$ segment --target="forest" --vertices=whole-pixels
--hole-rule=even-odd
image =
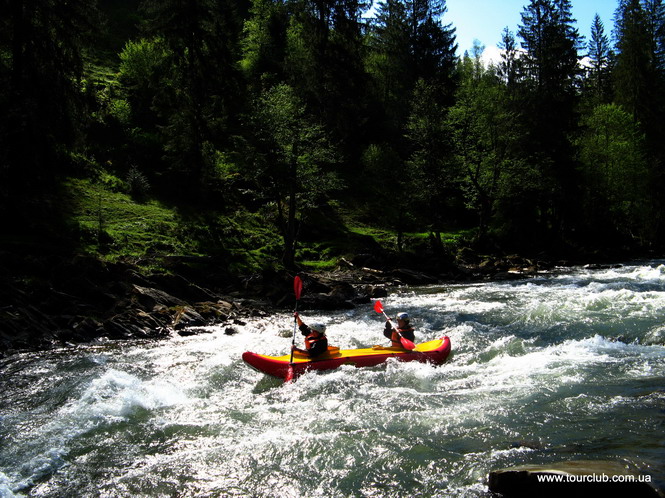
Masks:
[[[481,45],[460,55],[453,25],[447,22],[445,0],[310,0],[5,0],[0,5],[0,204],[5,222],[3,251],[82,251],[107,257],[183,254],[216,255],[235,271],[256,271],[268,267],[292,268],[374,250],[374,244],[430,261],[449,261],[463,245],[481,253],[509,254],[643,254],[661,251],[665,242],[665,227],[662,222],[665,148],[665,9],[662,0],[619,0],[612,27],[595,18],[589,39],[581,37],[569,0],[529,0],[516,31],[503,30],[499,63],[484,64]]]

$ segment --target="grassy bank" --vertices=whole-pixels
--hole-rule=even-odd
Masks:
[[[237,210],[230,213],[208,210],[204,212],[184,211],[180,208],[153,198],[136,199],[127,193],[127,187],[122,180],[105,173],[94,179],[69,178],[62,184],[60,205],[79,251],[110,261],[128,260],[140,266],[158,265],[161,257],[169,256],[214,257],[226,261],[230,273],[247,274],[279,266],[282,241],[271,214],[264,211],[253,213],[246,210]],[[349,260],[360,254],[398,254],[398,233],[387,228],[366,225],[359,221],[351,210],[334,205],[311,211],[304,219],[296,262],[309,271],[324,271],[336,268],[342,258]],[[416,256],[427,249],[433,235],[426,232],[402,234],[402,256]],[[453,253],[470,234],[464,230],[442,234],[442,240],[448,252]]]

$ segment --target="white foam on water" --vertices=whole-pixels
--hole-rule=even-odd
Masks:
[[[24,477],[15,479],[14,490],[22,490],[31,487],[37,481],[67,466],[70,442],[82,435],[101,426],[108,425],[127,420],[141,410],[153,412],[163,408],[182,404],[188,401],[187,396],[176,386],[157,379],[144,381],[134,375],[111,368],[99,377],[93,379],[79,397],[68,402],[53,415],[48,422],[36,428],[34,432],[26,436],[30,443],[26,443],[27,448],[33,447],[23,456],[26,460],[20,463],[20,474]]]
[[[12,489],[11,482],[10,480],[4,473],[0,472],[0,498],[15,498],[15,495]]]
[[[138,409],[153,410],[187,402],[187,396],[175,385],[159,380],[152,380],[144,381],[134,375],[111,368],[100,377],[93,380],[81,397],[63,408],[61,415],[71,426],[71,430],[75,431],[84,430],[99,423],[116,421],[130,416]]]
[[[636,429],[621,415],[663,402],[646,392],[633,396],[630,387],[634,381],[651,386],[665,375],[665,348],[658,343],[665,306],[663,291],[651,284],[665,283],[665,267],[602,270],[600,279],[578,275],[519,282],[450,286],[428,293],[396,291],[382,301],[387,312],[409,311],[416,327],[417,342],[448,335],[454,348],[449,361],[440,366],[392,361],[370,368],[341,367],[331,372],[309,372],[293,383],[282,384],[248,368],[240,358],[245,350],[281,356],[290,350],[294,318],[286,311],[268,320],[250,320],[230,337],[219,327],[210,327],[210,333],[147,345],[130,345],[96,365],[94,375],[33,437],[23,436],[23,471],[35,481],[61,470],[75,478],[69,447],[76,438],[104,431],[111,442],[94,440],[95,444],[113,444],[114,431],[126,431],[129,424],[142,441],[128,460],[108,462],[108,479],[89,491],[107,493],[120,489],[126,496],[139,491],[147,495],[294,495],[348,496],[361,490],[368,495],[406,494],[410,491],[434,495],[482,496],[486,491],[484,480],[491,465],[529,460],[540,451],[518,443],[532,437],[546,446],[551,435],[568,452],[567,443],[582,449],[589,425],[608,417],[616,417],[616,431]],[[330,343],[346,349],[388,343],[382,335],[384,320],[369,304],[348,312],[302,312],[305,322],[327,322]],[[617,330],[642,319],[655,340],[616,340],[619,335],[596,328],[611,320]],[[17,493],[15,473],[7,471],[5,488]],[[598,438],[606,437],[605,427],[598,426]],[[296,342],[301,346],[303,337],[296,331]],[[633,284],[648,283],[646,291]]]

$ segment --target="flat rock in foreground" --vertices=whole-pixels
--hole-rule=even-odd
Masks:
[[[525,465],[492,471],[489,476],[489,487],[491,491],[507,498],[518,497],[563,497],[567,498],[578,497],[600,497],[629,496],[633,498],[646,497],[661,498],[665,495],[652,485],[650,476],[641,473],[628,464],[612,461],[583,461],[556,462],[542,465]]]

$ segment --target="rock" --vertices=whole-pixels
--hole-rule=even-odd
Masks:
[[[642,474],[630,464],[613,461],[566,461],[540,465],[526,465],[492,471],[489,476],[489,489],[494,493],[498,493],[505,498],[524,497],[552,498],[556,497],[625,496],[633,498],[648,497],[659,498],[665,496],[650,484],[650,476]]]
[[[173,320],[173,328],[176,330],[180,330],[191,327],[198,327],[207,325],[206,321],[196,310],[189,306],[183,306],[177,313]]]
[[[381,285],[372,285],[370,286],[366,286],[364,290],[369,297],[374,299],[387,297],[388,292],[385,286]]]
[[[150,280],[154,282],[158,288],[187,301],[213,301],[217,299],[216,295],[210,291],[199,286],[178,275],[151,275]]]
[[[426,285],[433,284],[437,283],[437,278],[418,271],[413,270],[409,269],[401,268],[402,269],[397,269],[391,272],[391,276],[398,279],[408,285]]]
[[[222,304],[211,302],[201,302],[190,305],[202,318],[211,323],[215,321],[222,321],[227,320],[230,309]]]
[[[210,330],[205,329],[201,328],[189,328],[187,329],[180,330],[176,333],[181,336],[185,337],[198,335],[203,334],[209,334],[213,332]]]
[[[344,309],[354,309],[355,305],[350,301],[338,296],[332,296],[325,294],[314,294],[316,295],[307,296],[300,299],[300,309],[305,310],[326,310],[328,311]]]
[[[366,295],[360,295],[360,296],[353,298],[351,301],[352,304],[357,305],[367,304],[371,303],[371,299],[370,296]]]
[[[167,307],[185,306],[185,302],[161,290],[139,286],[134,284],[133,286],[133,290],[139,303],[148,311],[152,311],[159,305]]]
[[[132,332],[128,328],[124,322],[121,317],[114,317],[104,322],[104,329],[106,332],[108,337],[112,339],[128,339],[132,337]]]
[[[505,272],[498,272],[492,276],[492,279],[498,281],[522,280],[526,277],[520,271],[507,271]]]

